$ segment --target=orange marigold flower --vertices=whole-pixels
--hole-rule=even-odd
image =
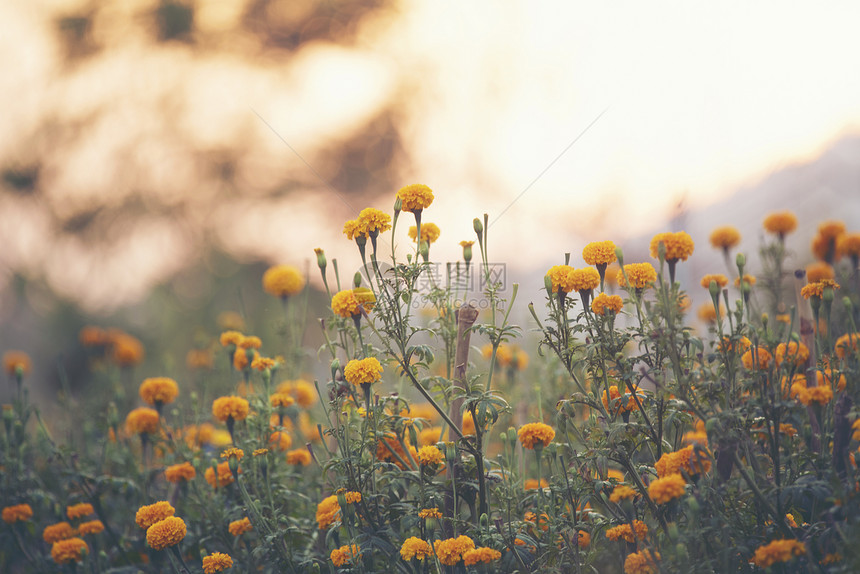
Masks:
[[[684,495],[685,493],[686,482],[680,474],[672,474],[665,477],[656,479],[649,484],[648,492],[650,497],[658,504],[664,504],[669,502]]]
[[[287,451],[292,445],[292,439],[289,433],[280,431],[276,431],[271,434],[269,440],[269,444],[281,451]]]
[[[818,232],[822,237],[829,238],[836,238],[844,234],[846,229],[844,222],[833,220],[820,223],[818,228]]]
[[[171,516],[154,524],[147,529],[146,538],[148,545],[156,550],[161,550],[177,544],[183,540],[186,534],[187,530],[185,522],[180,517]]]
[[[785,359],[796,366],[802,365],[809,357],[809,351],[804,343],[791,341],[787,345],[781,342],[776,348],[774,354],[774,358],[777,365],[781,365]]]
[[[432,549],[429,543],[417,537],[410,537],[404,541],[401,547],[400,552],[402,559],[408,561],[413,559],[417,559],[420,561],[432,556]]]
[[[229,330],[224,332],[220,336],[220,344],[225,347],[231,345],[238,346],[244,337],[243,333],[233,330]]]
[[[264,274],[262,280],[262,285],[265,292],[278,297],[285,298],[299,293],[304,287],[306,280],[298,268],[288,265],[276,265],[268,269]]]
[[[443,456],[442,452],[435,446],[430,445],[422,447],[418,450],[418,459],[421,464],[426,466],[439,464],[442,462]]]
[[[152,434],[156,432],[159,424],[159,417],[158,412],[154,409],[144,407],[140,407],[133,410],[127,415],[126,422],[126,431],[130,434],[141,434],[145,433]]]
[[[441,540],[435,540],[434,546],[437,557],[442,564],[448,566],[453,566],[462,560],[463,556],[466,552],[475,548],[474,540],[464,535],[452,538]]]
[[[806,275],[808,283],[816,283],[824,279],[835,280],[835,272],[832,266],[823,261],[818,261],[811,264],[806,267]]]
[[[72,520],[85,517],[94,514],[94,509],[92,504],[88,503],[81,503],[68,506],[66,510],[68,518]]]
[[[270,405],[277,408],[282,407],[287,407],[291,406],[295,403],[295,399],[289,394],[284,392],[277,392],[270,395]]]
[[[241,518],[243,519],[230,522],[228,526],[228,530],[230,534],[236,537],[253,530],[253,527],[248,517]]]
[[[441,231],[437,225],[433,223],[421,223],[421,240],[432,244],[439,238]],[[408,231],[408,235],[413,241],[417,241],[417,236],[418,230],[416,226],[411,226]]]
[[[774,564],[788,562],[799,556],[806,554],[806,548],[802,543],[796,540],[788,539],[775,540],[768,544],[763,545],[756,549],[752,562],[757,566],[761,568],[768,568]]]
[[[140,386],[139,391],[140,397],[147,403],[151,405],[160,405],[172,403],[179,394],[178,384],[172,379],[167,377],[155,377],[145,379]]]
[[[152,525],[168,517],[174,516],[175,510],[173,506],[167,501],[160,501],[153,504],[140,507],[135,516],[135,521],[138,526],[143,529],[147,529]]]
[[[705,289],[710,289],[710,284],[713,280],[721,288],[727,287],[728,283],[728,279],[725,275],[721,274],[708,274],[702,277],[701,284]]]
[[[601,241],[588,243],[583,249],[582,253],[583,259],[588,265],[606,265],[615,262],[617,259],[615,251],[616,247],[613,241]]]
[[[266,357],[256,354],[254,358],[251,363],[251,368],[261,372],[271,369],[277,365],[277,361],[274,359]]]
[[[815,387],[808,387],[803,389],[797,394],[797,398],[802,404],[807,405],[814,403],[824,405],[830,402],[833,397],[833,390],[828,386],[817,386]]]
[[[81,561],[84,555],[89,553],[89,549],[85,541],[80,538],[75,537],[56,541],[52,544],[51,553],[52,559],[58,564],[67,564]]]
[[[840,336],[836,341],[835,346],[835,353],[839,359],[843,359],[850,353],[856,352],[860,343],[860,333],[851,333]]]
[[[220,457],[223,459],[228,459],[231,457],[235,457],[240,461],[244,456],[244,450],[237,448],[233,447],[227,449],[221,453]]]
[[[618,315],[624,307],[624,300],[618,295],[608,295],[605,293],[599,293],[591,303],[591,310],[597,315],[605,315],[608,310]]]
[[[837,240],[836,246],[837,254],[841,256],[852,257],[856,257],[860,256],[860,233],[847,233],[840,236]]]
[[[359,360],[350,360],[344,369],[344,376],[349,383],[356,385],[377,383],[381,378],[383,368],[378,360],[374,356]]]
[[[337,495],[332,495],[322,500],[318,505],[316,512],[316,519],[319,529],[327,529],[340,518],[340,506],[337,499]]]
[[[105,528],[103,523],[99,520],[93,520],[81,523],[78,527],[78,531],[80,535],[96,534],[101,533]]]
[[[524,521],[534,524],[540,527],[541,531],[547,531],[549,527],[549,516],[545,513],[541,513],[539,520],[537,516],[534,512],[525,512]]]
[[[317,395],[314,386],[304,379],[282,381],[277,388],[277,392],[288,394],[293,397],[298,404],[304,408],[309,408],[317,401]]]
[[[646,549],[629,554],[625,560],[624,567],[624,574],[655,574],[658,572],[657,563],[660,559],[660,554],[656,552],[652,553]]]
[[[518,437],[524,448],[529,449],[534,449],[538,444],[542,448],[548,446],[555,436],[555,432],[550,426],[543,423],[538,422],[536,423],[529,423],[522,426],[518,431]]]
[[[632,499],[638,496],[638,491],[628,486],[624,485],[616,485],[609,497],[611,502],[618,503],[626,499]]]
[[[629,281],[631,287],[635,289],[643,289],[653,284],[657,278],[656,270],[651,263],[635,263],[624,265],[623,270],[619,270],[616,277],[618,285],[622,287],[626,287]],[[627,277],[625,280],[625,273]]]
[[[235,396],[225,396],[214,400],[212,408],[213,415],[218,421],[225,422],[231,418],[235,421],[240,421],[245,419],[249,413],[249,404],[247,400],[243,398]]]
[[[164,470],[165,478],[168,482],[176,483],[193,480],[196,476],[196,470],[188,461],[181,463],[169,466]]]
[[[432,508],[421,509],[418,514],[420,518],[425,519],[431,518],[436,519],[442,519],[443,516],[436,506]]]
[[[3,358],[4,370],[11,376],[15,376],[18,374],[25,375],[31,371],[31,361],[29,355],[22,351],[11,350],[4,353]]]
[[[216,468],[210,467],[207,468],[204,474],[204,478],[208,484],[214,488],[224,487],[234,482],[234,477],[229,467],[229,462],[225,461],[226,462],[219,463]],[[237,473],[242,473],[241,467]]]
[[[535,490],[539,488],[546,488],[550,485],[546,479],[540,479],[540,481],[537,479],[526,479],[524,482],[524,490]]]
[[[483,563],[487,564],[500,559],[501,557],[501,552],[488,547],[479,547],[465,552],[462,557],[465,565],[468,566]]]
[[[202,563],[204,574],[215,574],[223,571],[233,566],[233,560],[228,554],[217,552],[203,558]]]
[[[834,375],[832,370],[828,368],[823,371],[816,371],[816,380],[818,386],[826,385],[832,388],[834,384]],[[839,374],[839,376],[836,380],[836,391],[842,391],[846,386],[847,380],[843,374]]]
[[[84,347],[100,347],[109,344],[111,340],[109,335],[105,330],[95,326],[89,325],[82,328],[79,333],[79,340]]]
[[[612,385],[608,389],[609,393],[608,397],[606,391],[603,392],[602,401],[606,410],[611,412],[614,410],[621,413],[630,412],[638,408],[635,397],[625,388],[625,392],[622,394],[616,385]],[[618,399],[622,399],[617,401],[615,408],[611,410],[610,401],[615,401]],[[637,395],[641,400],[645,397],[639,393],[637,388]],[[623,396],[628,398],[626,405],[623,401]]]
[[[411,212],[420,211],[429,207],[432,203],[434,198],[432,190],[428,186],[421,184],[411,184],[400,189],[397,193],[397,197],[402,201],[401,210]]]
[[[605,293],[599,293],[591,303],[591,310],[596,315],[606,315],[607,310],[617,315],[624,307],[624,300],[618,295],[608,295]]]
[[[606,532],[607,539],[614,541],[622,539],[633,544],[637,541],[643,541],[647,536],[649,530],[646,524],[640,520],[634,520],[632,529],[630,524],[623,524],[610,528]]]
[[[29,520],[33,515],[33,511],[29,504],[20,504],[2,508],[2,519],[5,523],[10,524],[17,522],[21,522]]]
[[[716,322],[716,308],[712,302],[710,302],[701,304],[696,312],[699,319],[710,324]],[[720,303],[719,305],[721,318],[725,316],[725,310]]]
[[[549,277],[552,285],[552,292],[555,293],[561,292],[568,293],[574,290],[574,283],[573,274],[575,270],[574,268],[568,265],[557,265],[552,267],[547,271],[546,276]]]
[[[46,526],[43,531],[43,538],[45,542],[52,543],[74,537],[76,534],[76,530],[67,522],[63,521],[52,525]]]
[[[245,349],[260,349],[262,346],[262,341],[259,337],[251,335],[243,336],[238,343],[238,347]]]
[[[728,250],[738,244],[741,239],[741,234],[734,226],[723,226],[714,229],[710,234],[709,239],[712,246],[719,249]]]
[[[308,466],[311,462],[311,456],[306,448],[287,451],[286,460],[288,464],[299,466]]]
[[[360,305],[358,300],[352,290],[348,289],[340,291],[333,296],[331,302],[331,308],[336,315],[346,318],[350,318],[360,314]]]
[[[757,279],[754,275],[744,274],[743,277],[743,282],[747,284],[751,287],[755,285],[757,281]],[[741,287],[741,277],[736,277],[734,281],[735,287]]]
[[[797,218],[791,211],[782,211],[769,214],[763,221],[763,226],[765,230],[783,237],[787,234],[793,232],[797,226]]]
[[[142,343],[136,338],[130,335],[123,333],[119,333],[112,337],[112,348],[111,357],[113,361],[122,367],[128,367],[133,366],[142,362],[144,355],[144,348]]]
[[[653,258],[658,258],[659,246],[661,242],[664,244],[666,252],[665,257],[666,261],[686,261],[694,250],[694,243],[690,235],[682,231],[674,232],[659,233],[652,238],[650,245],[650,253]]]
[[[357,545],[353,544],[351,546],[345,545],[331,551],[330,558],[334,566],[340,567],[345,565],[349,562],[358,557],[360,553],[360,549]]]
[[[572,286],[577,292],[590,291],[598,287],[600,283],[600,275],[598,271],[591,267],[585,267],[587,268],[576,269],[572,272],[571,277]]]
[[[745,368],[749,370],[757,369],[758,370],[767,370],[768,367],[772,358],[770,352],[765,347],[759,346],[757,347],[752,347],[742,355],[742,362]]]
[[[583,530],[579,530],[577,534],[577,543],[580,548],[586,548],[590,545],[591,539],[591,535],[587,532]]]
[[[214,358],[212,352],[208,349],[190,349],[186,355],[186,366],[190,369],[208,370],[213,368],[214,362]]]

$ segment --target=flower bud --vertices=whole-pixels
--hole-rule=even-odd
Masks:
[[[623,267],[623,252],[621,248],[621,247],[616,246],[615,250],[615,254],[619,265]]]
[[[327,260],[324,252],[322,248],[315,248],[314,251],[316,254],[318,267],[322,270],[326,270],[325,269],[327,265]]]
[[[476,217],[473,221],[473,227],[475,232],[479,238],[483,238],[483,225],[480,219]]]
[[[825,287],[822,294],[822,301],[826,304],[832,304],[834,297],[834,290],[830,287]]]
[[[472,245],[469,241],[469,243],[463,245],[463,258],[466,263],[470,262],[472,258]]]
[[[402,209],[402,199],[398,196],[395,201],[393,208],[395,215],[395,217],[397,217]]]
[[[550,276],[549,275],[545,275],[544,280],[545,288],[549,296],[551,297],[553,293],[553,289],[552,280]]]
[[[356,272],[354,275],[353,282],[354,288],[358,288],[361,286],[362,280],[362,276],[360,272]]]
[[[454,442],[445,442],[445,452],[446,460],[450,462],[456,460],[457,456],[457,451],[456,446]]]
[[[338,358],[334,358],[331,362],[330,366],[331,372],[332,381],[337,379],[336,375],[340,368],[340,362]]]
[[[711,280],[709,286],[709,292],[712,298],[714,298],[718,297],[720,292],[720,288],[716,281],[715,280]]]
[[[742,270],[745,265],[746,261],[745,255],[742,253],[738,253],[736,257],[736,264],[740,271],[741,269]],[[742,271],[741,271],[740,276],[742,277],[743,276]]]

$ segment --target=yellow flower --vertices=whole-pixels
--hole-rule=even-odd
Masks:
[[[616,541],[622,539],[630,543],[634,543],[637,541],[644,541],[649,531],[646,524],[640,520],[633,520],[633,528],[628,524],[623,524],[610,528],[606,532],[606,536],[608,540]]]
[[[793,232],[797,226],[797,218],[791,211],[783,211],[769,214],[764,220],[763,225],[766,231],[776,234],[782,237],[789,233]]]
[[[304,408],[309,408],[316,402],[317,398],[316,392],[314,386],[304,379],[282,381],[277,388],[277,392],[291,395],[300,406]]]
[[[714,229],[711,233],[709,239],[713,247],[726,250],[726,251],[735,246],[740,242],[741,236],[738,230],[732,226],[722,226]]]
[[[421,240],[432,244],[440,237],[441,232],[438,226],[433,223],[421,223]],[[408,235],[413,241],[417,241],[417,227],[412,225],[408,231]]]
[[[214,417],[221,422],[225,422],[232,418],[235,421],[240,421],[245,419],[249,413],[249,404],[247,400],[243,398],[235,396],[220,397],[213,402],[212,411]]]
[[[270,405],[273,407],[280,408],[289,407],[295,403],[295,399],[289,394],[285,392],[274,392],[270,397]]]
[[[75,529],[67,522],[59,522],[45,527],[43,531],[43,538],[45,542],[52,543],[70,538],[76,535]]]
[[[627,287],[627,282],[624,276],[625,272],[630,282],[630,286],[635,289],[642,289],[646,288],[655,282],[657,278],[656,270],[651,263],[636,263],[624,265],[623,270],[619,270],[616,277],[618,285],[622,287]]]
[[[243,336],[238,342],[238,347],[244,349],[258,349],[262,347],[262,342],[260,338],[256,336],[251,335],[247,336]]]
[[[833,397],[833,390],[828,386],[817,386],[815,387],[808,387],[803,389],[797,394],[797,398],[802,404],[807,405],[814,403],[824,405],[830,402]]]
[[[419,462],[423,465],[433,465],[441,463],[443,456],[442,452],[435,446],[424,446],[418,450],[418,456]]]
[[[348,289],[340,291],[333,296],[331,302],[331,308],[336,315],[347,318],[360,315],[360,304],[353,291]]]
[[[835,353],[839,359],[843,359],[850,353],[857,351],[859,342],[860,344],[860,333],[851,333],[840,336],[836,341],[835,346]]]
[[[286,432],[276,431],[271,434],[269,440],[269,444],[281,451],[287,451],[292,445],[292,439],[290,435]]]
[[[215,574],[223,571],[233,566],[233,560],[228,554],[217,552],[203,558],[202,563],[204,574]]]
[[[273,359],[261,356],[257,354],[252,361],[251,364],[252,369],[262,372],[272,368],[277,365],[277,361]]]
[[[616,246],[612,241],[600,241],[588,243],[584,248],[582,252],[583,260],[589,265],[606,265],[617,260],[615,252]]]
[[[343,232],[349,240],[353,240],[357,237],[367,237],[367,234],[363,227],[361,223],[357,220],[349,220],[344,223]]]
[[[96,534],[101,533],[105,528],[103,523],[99,520],[93,520],[81,523],[78,527],[78,531],[80,535]]]
[[[756,549],[752,562],[757,566],[761,568],[768,568],[774,564],[788,562],[799,556],[806,554],[806,549],[802,542],[791,539],[775,540],[768,544],[763,545]]]
[[[595,269],[587,266],[586,268],[576,269],[571,273],[570,279],[573,289],[579,292],[590,291],[598,287],[600,283],[600,273]]]
[[[613,490],[610,496],[610,501],[614,503],[618,503],[623,500],[628,499],[632,499],[638,496],[638,492],[634,489],[628,486],[624,485],[617,485]]]
[[[755,369],[760,370],[767,370],[768,367],[772,358],[770,353],[765,347],[757,346],[759,347],[752,348],[752,347],[743,354],[741,359],[743,364],[746,369],[751,370]]]
[[[58,564],[67,564],[81,561],[84,554],[89,554],[89,549],[85,541],[80,538],[75,537],[57,541],[53,543],[51,550],[51,555],[54,561]]]
[[[468,566],[480,563],[489,563],[500,559],[502,554],[498,551],[488,547],[479,547],[465,552],[462,557],[465,565]]]
[[[156,410],[144,407],[133,409],[127,416],[126,421],[126,429],[129,434],[141,434],[146,433],[151,434],[157,431],[159,420],[159,416]]]
[[[629,554],[625,560],[624,567],[624,574],[656,574],[658,571],[656,562],[660,560],[660,554],[656,552],[652,553],[646,549]]]
[[[417,559],[421,561],[428,557],[432,556],[432,549],[429,543],[417,537],[410,537],[404,541],[400,550],[400,554],[403,560],[408,560]]]
[[[653,258],[658,258],[658,249],[661,242],[664,244],[666,252],[665,257],[666,261],[686,261],[694,250],[694,243],[690,235],[682,231],[674,232],[659,233],[652,238],[650,245],[650,253]]]
[[[210,467],[207,468],[204,474],[204,478],[208,484],[214,488],[224,487],[234,482],[234,477],[229,467],[229,462],[225,461],[226,462],[219,463],[216,468]],[[238,469],[238,473],[242,473],[242,468]]]
[[[703,321],[710,323],[716,322],[716,310],[712,302],[710,302],[701,304],[697,311],[697,316]],[[719,305],[721,318],[725,316],[725,310],[720,303]]]
[[[333,564],[338,567],[344,566],[353,559],[358,557],[360,553],[359,547],[353,543],[351,546],[344,545],[337,549],[332,550],[330,557]]]
[[[448,566],[453,566],[462,560],[463,556],[466,552],[475,548],[474,540],[464,535],[443,540],[435,540],[434,546],[437,557],[442,564]]]
[[[142,362],[144,355],[144,348],[142,343],[136,338],[130,335],[123,333],[119,333],[112,336],[111,342],[112,348],[111,353],[111,357],[115,363],[122,367],[130,367]]]
[[[805,344],[799,342],[790,341],[786,347],[786,343],[780,343],[776,348],[774,354],[774,358],[777,365],[781,365],[785,359],[796,366],[799,366],[806,362],[809,357],[809,351]]]
[[[436,519],[442,519],[443,516],[436,506],[432,508],[421,509],[418,514],[420,518],[425,519],[431,518]]]
[[[757,281],[756,277],[748,274],[743,274],[743,281],[751,287],[755,285]],[[741,287],[741,277],[736,277],[734,281],[735,287]]]
[[[824,261],[818,261],[811,264],[806,267],[807,283],[816,283],[825,279],[833,280],[835,277],[835,273],[833,267]]]
[[[183,463],[172,465],[167,467],[164,472],[165,478],[168,482],[177,483],[181,481],[188,481],[193,480],[196,476],[196,469],[188,462],[183,462]]]
[[[432,203],[434,198],[432,190],[428,186],[421,184],[411,184],[402,188],[397,192],[397,196],[402,202],[401,210],[411,212],[420,211],[429,207]]]
[[[68,518],[72,520],[85,517],[94,514],[94,509],[92,504],[88,503],[81,503],[73,505],[67,506],[66,510]]]
[[[381,210],[373,208],[366,208],[361,211],[357,220],[362,227],[363,231],[367,233],[376,232],[381,233],[391,229],[391,216]]]
[[[621,297],[617,295],[608,295],[605,293],[599,293],[592,302],[591,308],[594,313],[600,315],[605,315],[607,311],[617,314],[623,309],[623,301]]]
[[[552,285],[552,292],[555,293],[561,292],[568,293],[574,289],[573,276],[575,269],[568,265],[557,265],[552,267],[547,271],[546,276],[550,278]]]
[[[300,293],[305,284],[305,280],[301,272],[295,267],[288,265],[278,265],[269,268],[264,274],[262,280],[262,284],[264,291],[274,296],[285,298]]]
[[[235,537],[237,537],[245,533],[253,530],[252,524],[247,516],[242,519],[230,522],[228,529],[229,533]]]
[[[20,504],[11,506],[2,509],[2,519],[5,523],[10,524],[17,522],[21,522],[29,520],[33,515],[33,511],[29,504]]]
[[[179,391],[177,383],[173,379],[166,377],[155,377],[145,379],[140,386],[139,391],[140,397],[147,403],[151,405],[160,405],[172,403],[178,395]]]
[[[310,464],[311,460],[311,455],[306,448],[287,451],[286,460],[288,464],[299,466],[306,466]]]
[[[648,491],[650,498],[658,504],[664,504],[669,502],[684,495],[685,493],[686,482],[680,474],[671,474],[662,478],[655,479],[649,486]]]
[[[377,359],[373,357],[369,357],[361,360],[350,360],[344,369],[344,375],[347,381],[354,385],[377,383],[381,378],[383,368]]]
[[[836,250],[838,255],[849,257],[856,257],[860,256],[860,233],[847,233],[842,235],[837,239]]]
[[[221,453],[220,457],[223,459],[228,459],[232,457],[236,457],[240,461],[244,456],[244,451],[239,448],[232,447],[227,449]]]
[[[238,346],[244,337],[243,333],[233,330],[228,330],[230,331],[225,331],[221,334],[219,339],[222,346],[226,347],[230,345]]]
[[[524,448],[529,449],[534,449],[537,444],[546,447],[552,441],[555,436],[555,432],[550,426],[543,423],[538,422],[536,423],[529,423],[522,426],[517,433],[518,437]]]
[[[337,499],[337,495],[331,495],[321,501],[318,505],[316,512],[316,519],[319,529],[327,529],[340,518],[340,506]]]
[[[146,538],[148,544],[155,550],[161,550],[177,544],[183,540],[186,534],[187,529],[184,521],[180,517],[171,516],[154,524],[147,529]]]
[[[21,351],[12,350],[4,353],[3,358],[4,370],[11,376],[15,376],[20,371],[21,375],[25,375],[31,371],[31,361],[29,355]]]
[[[154,524],[168,517],[174,516],[175,510],[173,506],[167,501],[160,501],[153,504],[140,507],[136,514],[135,519],[136,524],[142,529],[147,529]]]
[[[706,289],[710,289],[710,284],[712,281],[716,282],[719,287],[722,288],[726,287],[728,283],[728,279],[725,275],[721,274],[708,274],[702,277],[701,286]]]

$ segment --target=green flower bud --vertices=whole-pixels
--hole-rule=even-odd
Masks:
[[[484,237],[483,236],[483,225],[480,219],[476,217],[473,221],[473,227],[475,232],[478,236],[480,238]]]
[[[353,282],[354,288],[358,288],[361,286],[362,280],[362,276],[360,272],[356,272],[354,275]]]
[[[318,267],[322,270],[326,270],[325,269],[327,265],[327,260],[323,249],[319,248],[315,248],[314,250],[316,254]]]
[[[616,246],[615,250],[615,254],[619,265],[623,266],[623,252],[621,248],[621,247]]]

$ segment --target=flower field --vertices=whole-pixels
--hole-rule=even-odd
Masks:
[[[549,572],[649,574],[684,572],[860,572],[860,472],[854,458],[860,444],[860,264],[860,236],[834,221],[822,223],[808,253],[792,253],[784,242],[798,225],[792,212],[772,212],[763,221],[764,242],[757,253],[739,253],[740,232],[730,226],[716,228],[703,246],[683,231],[660,233],[651,239],[649,261],[628,261],[611,240],[582,245],[583,269],[565,263],[547,269],[542,290],[525,300],[515,284],[509,292],[491,273],[492,241],[486,216],[473,222],[474,235],[461,241],[463,260],[446,266],[441,278],[430,273],[440,228],[429,222],[434,196],[430,188],[415,183],[396,193],[393,214],[369,207],[344,225],[345,240],[355,244],[365,266],[349,278],[317,248],[316,268],[328,306],[318,322],[308,322],[310,279],[290,264],[271,267],[261,278],[261,290],[276,301],[275,336],[260,338],[238,317],[225,317],[218,341],[188,342],[187,363],[195,378],[166,363],[160,372],[141,372],[145,346],[130,333],[91,325],[78,334],[92,370],[120,396],[101,413],[69,408],[65,414],[85,439],[65,442],[27,391],[31,361],[24,348],[3,353],[11,404],[4,404],[0,465],[0,571],[117,573],[316,572],[394,573]],[[717,249],[726,263],[691,286],[676,281],[676,272],[701,250]],[[481,275],[486,310],[471,306],[457,278],[471,269]],[[513,308],[527,309],[535,333],[512,323]],[[320,333],[319,349],[302,348],[306,330]],[[690,309],[693,291],[711,298],[697,313]],[[406,259],[397,258],[396,241],[412,246]]]

